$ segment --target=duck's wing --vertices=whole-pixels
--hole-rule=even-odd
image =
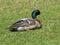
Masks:
[[[21,20],[19,21],[18,21],[12,24],[9,29],[11,30],[15,29],[14,30],[18,28],[18,27],[22,27],[30,25],[28,24],[29,23],[24,20]]]
[[[28,20],[22,20],[18,21],[11,25],[11,27],[17,27],[15,26],[20,27],[21,27],[29,25],[30,24],[26,21]]]

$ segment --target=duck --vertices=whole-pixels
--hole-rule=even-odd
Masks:
[[[34,10],[31,15],[32,18],[25,18],[21,19],[18,21],[17,21],[10,26],[9,29],[11,31],[21,31],[32,30],[41,28],[42,25],[41,22],[37,17],[39,14],[40,16],[40,11],[38,10]]]

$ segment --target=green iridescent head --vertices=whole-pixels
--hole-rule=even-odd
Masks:
[[[40,11],[38,10],[34,10],[32,13],[32,17],[33,19],[37,18],[38,15],[40,15]]]

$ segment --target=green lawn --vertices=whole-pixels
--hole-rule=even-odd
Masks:
[[[0,45],[60,45],[60,0],[0,0]],[[41,15],[37,17],[41,20],[43,26],[42,27],[41,29],[37,29],[33,31],[18,32],[10,32],[9,29],[7,29],[10,25],[18,20],[20,20],[22,18],[31,18],[31,12],[36,9],[39,9],[41,11]]]

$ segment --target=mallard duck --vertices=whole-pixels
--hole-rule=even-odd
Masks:
[[[40,15],[40,11],[39,10],[35,10],[33,11],[31,16],[33,17],[31,18],[24,18],[12,24],[9,29],[11,30],[9,31],[23,31],[29,29],[27,30],[37,29],[35,28],[40,28],[41,27],[41,23],[39,19],[37,19],[37,16]]]

